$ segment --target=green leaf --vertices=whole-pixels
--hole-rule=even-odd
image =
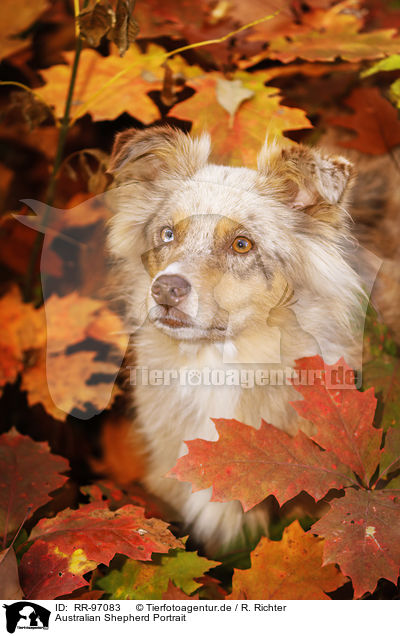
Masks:
[[[388,328],[378,320],[370,308],[366,318],[364,344],[363,389],[373,387],[378,400],[378,405],[375,418],[375,424],[387,430],[397,424],[400,426],[400,360],[398,356],[398,347],[392,337]]]
[[[363,78],[379,72],[386,71],[391,71],[400,69],[400,54],[395,54],[378,61],[374,64],[368,69],[362,72],[361,75]]]
[[[377,414],[380,420],[378,423],[385,431],[396,424],[400,426],[400,360],[395,358],[389,359],[382,358],[373,360],[364,365],[363,372],[363,383],[365,387],[374,387],[379,403],[377,410]]]
[[[199,556],[196,552],[188,552],[181,550],[172,550],[169,554],[155,557],[156,562],[142,563],[131,559],[127,560],[120,571],[114,570],[97,582],[100,587],[110,594],[113,599],[133,599],[137,600],[150,599],[162,599],[163,595],[167,590],[170,581],[189,596],[202,585],[193,579],[203,576],[205,572],[220,564],[215,561],[211,561]]]
[[[400,79],[397,79],[390,87],[390,93],[391,99],[395,102],[397,107],[400,108]]]
[[[391,428],[387,433],[385,441],[385,445],[380,464],[380,476],[383,476],[383,472],[387,475],[400,469],[400,428]],[[391,480],[389,488],[394,488],[396,487]]]

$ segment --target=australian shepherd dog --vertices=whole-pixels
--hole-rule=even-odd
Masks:
[[[354,168],[348,159],[301,145],[279,143],[267,139],[259,154],[257,170],[210,163],[210,140],[207,134],[195,138],[169,127],[157,127],[141,131],[127,130],[116,137],[110,168],[116,182],[111,194],[116,211],[110,223],[108,245],[114,265],[112,279],[124,304],[125,328],[132,333],[132,367],[146,371],[146,381],[137,380],[132,390],[134,413],[131,429],[143,435],[147,466],[143,478],[146,488],[169,503],[198,541],[212,548],[231,542],[243,528],[262,524],[262,508],[244,515],[240,502],[212,503],[210,489],[192,493],[190,484],[164,477],[187,450],[185,441],[197,438],[217,440],[217,433],[211,418],[234,418],[258,429],[262,419],[291,434],[311,426],[297,415],[290,402],[300,398],[289,382],[245,385],[241,382],[223,381],[230,371],[291,370],[297,359],[319,354],[328,365],[343,357],[352,367],[357,365],[357,345],[354,329],[366,308],[361,280],[350,264],[349,256],[354,250],[346,204],[354,181]],[[218,381],[212,382],[212,373],[218,371]]]

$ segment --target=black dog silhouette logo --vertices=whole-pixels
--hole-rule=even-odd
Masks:
[[[6,626],[8,633],[13,634],[16,629],[48,629],[49,621],[51,612],[47,609],[35,603],[21,601],[10,604],[4,604],[3,606],[6,611]]]

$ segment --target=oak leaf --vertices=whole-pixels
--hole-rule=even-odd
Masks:
[[[273,493],[279,502],[283,503],[305,490],[316,499],[320,499],[332,488],[340,489],[352,483],[348,469],[342,465],[333,453],[324,452],[301,432],[292,438],[287,434],[264,422],[258,430],[234,420],[214,419],[219,436],[217,443],[198,439],[186,442],[189,453],[181,457],[167,476],[191,482],[193,492],[213,486],[212,501],[227,501],[236,499],[241,502],[245,511],[251,508]]]
[[[67,477],[61,474],[69,469],[69,462],[62,457],[52,454],[46,442],[35,442],[29,437],[20,434],[13,428],[11,431],[0,436],[0,473],[2,477],[2,486],[0,490],[0,536],[6,533],[9,534],[16,530],[26,517],[31,516],[35,510],[48,502],[51,498],[49,493],[61,487],[66,482]]]
[[[294,521],[289,527],[285,528],[281,541],[273,541],[263,537],[251,554],[251,568],[247,570],[235,569],[232,584],[232,592],[228,599],[247,599],[251,600],[262,599],[303,599],[312,600],[329,599],[325,592],[331,592],[344,584],[347,580],[334,565],[322,566],[323,541],[303,531],[298,521]]]
[[[27,598],[52,598],[66,594],[88,583],[82,575],[93,570],[100,563],[108,564],[117,552],[137,560],[148,560],[153,552],[167,552],[171,548],[179,548],[182,544],[168,531],[168,524],[158,519],[144,517],[144,510],[138,506],[126,505],[116,511],[109,510],[105,502],[97,501],[91,504],[83,505],[77,510],[66,509],[51,519],[42,519],[34,528],[29,539],[35,541],[22,558],[20,566],[21,585]]]
[[[331,510],[312,527],[312,532],[325,537],[324,550],[324,563],[338,563],[343,574],[351,578],[354,589],[355,597],[360,598],[365,592],[373,592],[380,577],[396,582],[399,575],[400,555],[400,491],[373,491],[348,489],[344,497],[330,502]]]

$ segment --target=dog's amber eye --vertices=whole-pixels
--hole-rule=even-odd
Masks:
[[[173,230],[169,227],[164,227],[161,231],[160,235],[163,242],[170,242],[174,240],[174,234]]]
[[[244,254],[248,252],[252,249],[253,245],[251,241],[245,237],[240,236],[236,238],[235,239],[231,246],[234,251],[240,254]]]

